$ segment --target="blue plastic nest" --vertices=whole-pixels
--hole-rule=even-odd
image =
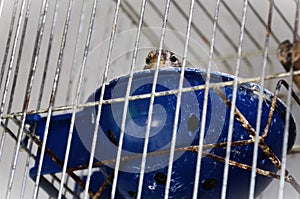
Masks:
[[[141,98],[130,100],[126,117],[121,161],[117,184],[117,198],[134,198],[137,192],[141,160],[144,144],[150,100],[149,95],[151,93],[154,71],[148,70],[134,73],[131,88],[130,96],[142,96]],[[197,152],[190,150],[179,150],[185,147],[198,145],[202,118],[204,95],[204,89],[192,91],[183,90],[179,115],[178,125],[176,129],[176,148],[170,185],[169,198],[192,198],[194,186],[197,157]],[[163,198],[166,184],[169,156],[169,151],[172,137],[176,105],[178,99],[177,94],[155,96],[154,101],[148,149],[148,153],[142,191],[142,198]],[[101,108],[101,116],[94,162],[103,162],[99,172],[93,174],[90,187],[93,191],[97,191],[104,181],[114,170],[117,151],[120,140],[121,125],[124,106],[124,101],[111,103],[105,101]],[[75,126],[69,158],[68,168],[88,164],[98,106],[86,108],[76,114]],[[224,163],[208,155],[217,156],[225,159],[227,150],[223,147],[205,147],[201,162],[201,168],[199,182],[198,197],[205,198],[220,198],[224,168]],[[229,128],[230,109],[212,87],[208,95],[208,99],[204,142],[204,146],[226,142]],[[239,84],[237,91],[236,106],[252,127],[256,127],[259,92],[260,87],[253,83]],[[65,151],[71,115],[65,114],[51,117],[51,120],[47,147],[63,161]],[[281,159],[286,109],[284,104],[278,99],[268,134],[264,142],[280,160]],[[235,166],[229,166],[227,189],[227,198],[244,198],[248,196],[249,192],[251,171],[239,168]],[[178,89],[181,69],[172,68],[159,71],[156,88],[156,92],[172,91]],[[110,82],[105,89],[104,100],[125,98],[129,76],[124,76]],[[243,164],[252,165],[253,149],[254,144],[231,146],[230,160]],[[206,73],[198,69],[186,69],[182,88],[189,88],[205,84]],[[268,91],[264,90],[260,129],[261,135],[266,125],[271,102],[273,94]],[[251,139],[249,133],[235,117],[233,125],[232,142]],[[276,173],[277,169],[262,150],[258,147],[257,168]],[[36,131],[42,140],[44,132],[46,118],[42,118],[36,115],[31,115],[26,119],[29,124],[38,123]],[[46,154],[43,164],[42,174],[61,172],[61,168]],[[259,195],[273,179],[257,174],[255,192],[255,196]],[[232,81],[233,77],[224,73],[213,72],[211,78],[210,83],[216,83]],[[293,118],[291,116],[289,128],[288,150],[293,146],[296,134],[296,126]],[[232,85],[220,88],[230,101],[232,98]],[[100,96],[101,88],[88,98],[89,102],[98,101]],[[33,178],[36,174],[39,157],[38,152],[36,166],[30,170]],[[110,185],[101,197],[105,198],[110,196]]]

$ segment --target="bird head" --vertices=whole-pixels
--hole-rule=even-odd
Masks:
[[[181,64],[179,60],[173,52],[166,50],[162,50],[161,53],[159,64],[159,68],[176,67],[181,67]],[[155,50],[149,52],[145,60],[146,66],[145,64],[144,69],[155,69],[158,61],[159,51],[160,50]]]

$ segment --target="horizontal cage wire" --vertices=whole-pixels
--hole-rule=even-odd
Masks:
[[[297,169],[300,156],[299,124],[300,118],[300,73],[298,24],[300,5],[298,0],[270,0],[258,1],[220,0],[160,1],[148,0],[138,1],[118,0],[64,1],[0,0],[0,25],[2,32],[0,39],[1,80],[0,131],[0,177],[4,183],[0,190],[0,198],[115,198],[119,199],[176,198],[300,198],[300,173]]]

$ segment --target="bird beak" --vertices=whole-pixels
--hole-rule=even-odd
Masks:
[[[160,61],[159,64],[159,68],[163,68],[166,67],[164,61]],[[153,62],[155,63],[152,63],[150,68],[152,69],[156,69],[157,63],[158,62]]]
[[[160,61],[160,66],[158,67],[162,68],[167,67],[165,65],[165,61],[161,60]]]

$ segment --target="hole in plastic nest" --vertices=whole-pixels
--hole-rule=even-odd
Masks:
[[[199,120],[196,115],[193,114],[188,120],[188,130],[192,132],[195,132],[198,128]]]
[[[137,193],[133,191],[128,191],[128,193],[130,197],[135,199],[137,197]]]
[[[163,173],[159,172],[160,173],[156,173],[154,177],[154,181],[155,180],[157,184],[164,185],[166,184],[167,179],[167,175]]]
[[[206,191],[210,191],[216,188],[217,184],[217,180],[213,178],[209,178],[202,181],[202,188]]]
[[[109,140],[115,145],[117,145],[117,140],[115,135],[111,130],[107,130],[107,135]]]

